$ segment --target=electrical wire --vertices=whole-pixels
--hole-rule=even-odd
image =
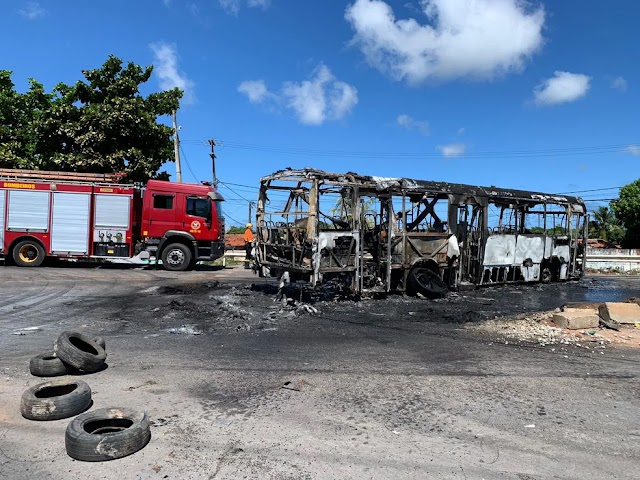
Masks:
[[[186,155],[181,145],[179,145],[180,152],[182,153],[182,158],[184,159],[185,163],[195,182],[198,182],[198,179],[191,168],[186,156]]]
[[[354,158],[413,158],[417,159],[436,158],[442,158],[442,152],[393,152],[324,150],[274,146],[240,142],[226,141],[225,146],[232,148],[295,155],[322,156],[336,156]],[[514,157],[519,158],[538,157],[559,156],[590,155],[606,153],[624,153],[628,148],[630,144],[618,144],[614,145],[607,145],[543,149],[523,149],[515,150],[467,152],[463,157],[468,158],[505,158]],[[190,140],[190,142],[201,144],[206,143],[202,140]]]

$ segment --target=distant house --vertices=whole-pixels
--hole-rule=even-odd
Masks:
[[[587,244],[588,248],[603,249],[621,249],[621,246],[607,241],[602,239],[588,239]]]
[[[243,234],[225,234],[225,250],[239,250],[244,249],[245,242],[244,241]]]

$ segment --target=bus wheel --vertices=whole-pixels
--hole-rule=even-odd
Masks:
[[[175,243],[167,246],[163,251],[161,257],[163,265],[167,270],[174,271],[184,271],[190,267],[192,256],[190,249],[185,245],[181,243]]]
[[[408,279],[409,292],[418,292],[426,297],[431,299],[445,297],[448,291],[448,288],[445,282],[434,272],[427,268],[418,266],[413,269],[409,274]]]
[[[37,241],[31,240],[24,240],[16,244],[13,250],[13,259],[18,266],[25,267],[37,267],[41,265],[45,258],[45,252],[42,246]]]

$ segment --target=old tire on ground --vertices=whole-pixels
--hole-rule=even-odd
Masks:
[[[123,457],[134,453],[146,446],[151,437],[150,425],[146,413],[141,414],[127,408],[104,408],[82,414],[71,421],[67,427],[65,435],[65,447],[69,456],[78,460],[92,462],[105,461]]]
[[[408,279],[408,293],[419,293],[428,298],[441,298],[447,295],[448,289],[446,284],[438,275],[438,274],[427,268],[418,266],[413,269],[409,274]]]
[[[21,415],[28,419],[41,421],[62,419],[74,416],[86,410],[91,405],[91,389],[86,382],[79,380],[58,379],[42,383],[28,389],[23,394],[21,400]]]
[[[42,377],[50,377],[64,375],[70,371],[65,364],[53,353],[48,353],[35,356],[30,361],[30,371],[32,375]]]
[[[97,371],[102,368],[106,359],[106,351],[91,338],[78,332],[71,332],[67,331],[62,333],[55,342],[54,347],[54,351],[57,357],[70,366],[83,372],[90,373]]]
[[[164,268],[170,271],[183,271],[189,268],[192,260],[192,254],[190,248],[181,243],[173,243],[164,248],[161,255],[161,258]]]
[[[104,338],[99,336],[98,336],[93,339],[96,344],[98,344],[106,353],[106,343]]]
[[[38,241],[26,239],[20,242],[15,245],[12,250],[12,256],[16,265],[22,267],[37,267],[41,265],[45,258],[46,254],[44,249]]]

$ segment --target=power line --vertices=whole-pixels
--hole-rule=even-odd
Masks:
[[[568,192],[562,192],[559,194],[572,194],[579,193],[596,192],[612,190],[616,190],[621,188],[623,187],[612,187],[608,188],[603,188],[597,189],[583,190]]]
[[[182,158],[183,158],[188,169],[195,181],[198,182],[198,179],[191,168],[186,156],[186,155],[181,145],[179,147],[182,154]]]
[[[243,200],[249,203],[253,201],[251,200],[249,200],[238,193],[233,189],[228,186],[225,182],[219,181],[219,184],[223,185],[226,188],[239,197]]]
[[[393,152],[322,150],[291,147],[286,147],[227,141],[224,146],[238,149],[263,151],[275,153],[315,156],[336,156],[356,158],[360,157],[365,158],[442,158],[442,154],[438,152]],[[464,154],[465,158],[493,158],[526,157],[581,155],[591,155],[605,153],[624,153],[628,148],[629,144],[620,144],[616,145],[610,145],[575,147],[546,149],[527,149],[494,151],[488,150]],[[192,140],[192,142],[203,143],[199,140]]]

